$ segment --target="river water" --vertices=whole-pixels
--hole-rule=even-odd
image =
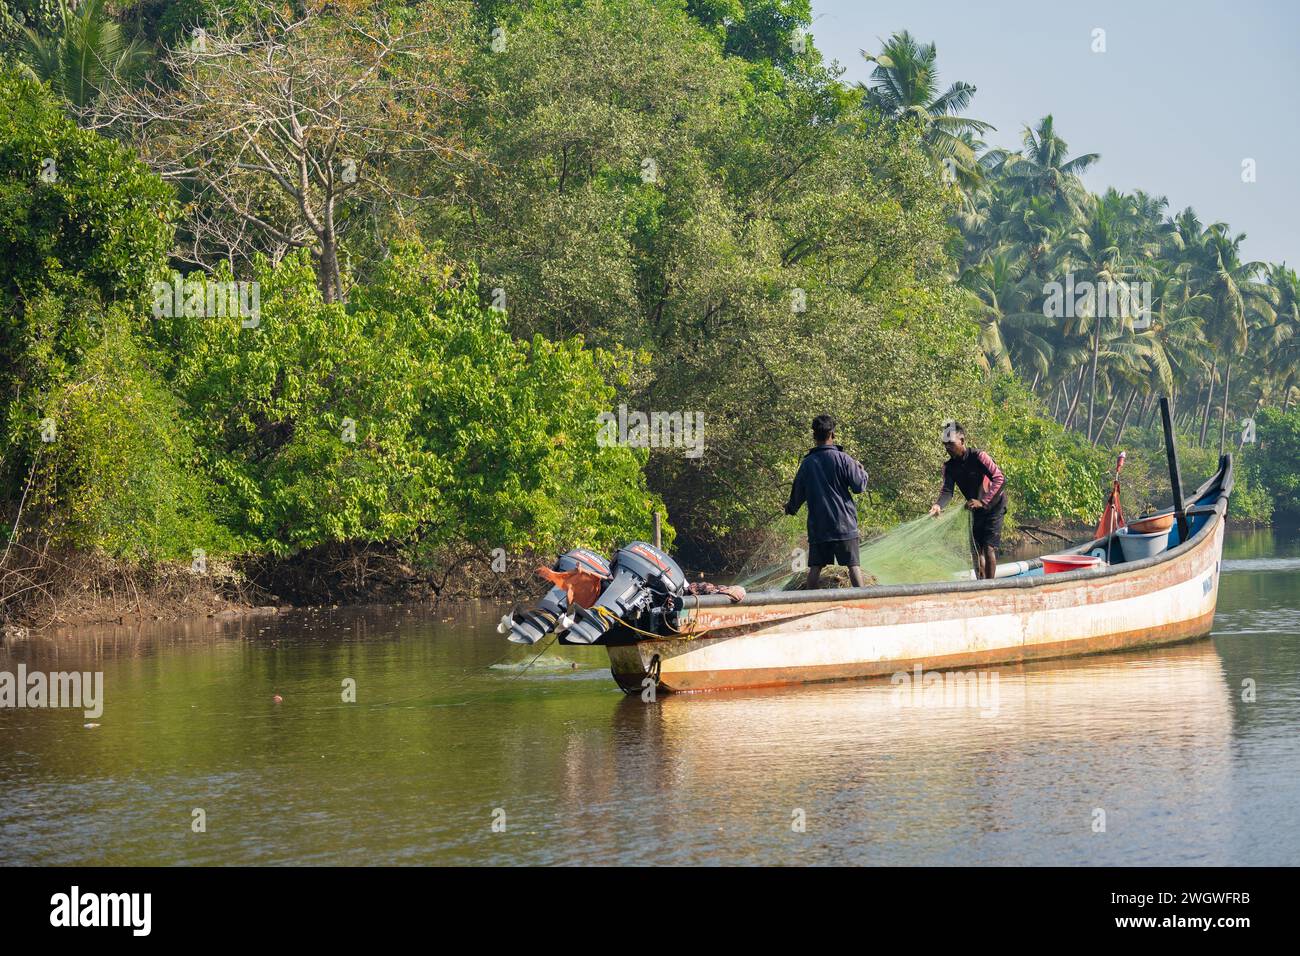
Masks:
[[[890,682],[854,682],[758,692],[667,696],[650,705],[615,689],[600,649],[551,648],[527,671],[518,666],[536,653],[508,644],[494,631],[501,607],[340,610],[129,628],[95,628],[10,642],[0,649],[0,671],[103,671],[104,713],[93,718],[73,709],[0,709],[0,863],[51,864],[1096,864],[1297,864],[1300,857],[1300,541],[1294,532],[1230,532],[1213,638],[1171,648],[998,670],[996,707],[904,706]]]

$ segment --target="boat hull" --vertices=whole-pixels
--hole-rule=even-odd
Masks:
[[[1227,494],[1202,530],[1172,555],[1098,572],[1081,571],[1023,579],[1017,582],[971,582],[959,588],[880,589],[883,593],[824,602],[794,599],[789,602],[700,607],[693,615],[692,627],[700,638],[634,641],[608,648],[613,675],[624,690],[635,693],[652,685],[669,692],[746,688],[891,675],[919,667],[928,670],[958,669],[1073,656],[1191,640],[1211,632],[1217,599]]]

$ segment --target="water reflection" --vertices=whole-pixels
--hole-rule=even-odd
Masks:
[[[505,645],[494,630],[499,608],[375,609],[84,631],[8,644],[0,652],[0,668],[104,670],[107,699],[99,727],[87,728],[79,711],[0,710],[0,862],[77,863],[932,863],[1294,863],[1300,860],[1300,831],[1294,810],[1300,773],[1300,649],[1293,542],[1239,533],[1230,538],[1214,639],[1170,648],[997,670],[996,715],[987,707],[903,707],[889,681],[666,697],[650,705],[614,689],[599,648],[546,649],[534,670],[511,669],[536,653]],[[194,807],[207,810],[208,832],[189,829]],[[340,699],[344,679],[355,680],[357,703]],[[505,832],[492,830],[495,811],[505,814]]]

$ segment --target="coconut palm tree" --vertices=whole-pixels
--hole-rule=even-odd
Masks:
[[[66,0],[60,0],[58,27],[54,33],[44,33],[30,27],[25,27],[20,48],[28,71],[40,81],[47,82],[75,108],[84,109],[115,83],[129,81],[141,72],[148,60],[148,47],[136,40],[127,41],[116,21],[106,13],[104,0],[86,0],[76,9]]]
[[[1049,115],[1043,117],[1036,128],[1025,126],[1022,139],[1023,150],[1008,154],[1000,169],[1012,182],[1019,183],[1027,194],[1049,197],[1053,205],[1079,211],[1087,196],[1079,177],[1100,159],[1100,154],[1090,153],[1067,159],[1068,145],[1055,131],[1053,116]]]
[[[1112,192],[1100,197],[1090,197],[1084,204],[1085,218],[1063,247],[1062,263],[1068,270],[1082,274],[1076,281],[1093,282],[1095,294],[1083,303],[1082,325],[1091,327],[1091,347],[1088,408],[1085,432],[1087,439],[1092,440],[1097,389],[1097,376],[1103,336],[1119,337],[1124,331],[1126,314],[1111,315],[1111,306],[1119,297],[1119,304],[1127,308],[1129,283],[1136,273],[1136,261],[1125,242],[1121,220],[1126,208],[1125,196]],[[1122,297],[1107,293],[1111,290],[1120,290]],[[1133,317],[1130,313],[1127,317],[1130,326]]]
[[[1055,324],[1035,304],[1041,293],[1041,285],[1026,275],[1022,264],[1007,252],[1003,251],[989,256],[962,276],[961,287],[969,293],[973,312],[980,322],[980,342],[987,364],[1004,372],[1012,372],[1015,367],[1034,372],[1030,390],[1036,390],[1039,380],[1045,376],[1050,366],[1053,348],[1042,332]]]
[[[967,108],[976,90],[973,85],[960,81],[953,83],[944,93],[939,93],[939,79],[936,67],[937,51],[935,44],[921,44],[907,30],[889,37],[878,56],[860,50],[863,59],[874,65],[870,84],[858,84],[864,92],[864,106],[893,121],[911,120],[919,126],[928,150],[938,163],[946,162],[956,176],[978,179],[980,169],[974,137],[994,129],[989,123],[958,115]]]
[[[1270,356],[1273,375],[1277,382],[1283,413],[1289,410],[1292,392],[1296,389],[1300,367],[1300,277],[1284,264],[1273,264],[1268,267],[1267,282],[1275,291],[1277,320],[1274,350]]]
[[[1209,320],[1209,338],[1227,357],[1221,405],[1220,454],[1225,442],[1233,363],[1246,351],[1251,325],[1271,325],[1275,318],[1275,293],[1269,285],[1255,278],[1265,266],[1260,262],[1241,262],[1240,247],[1246,234],[1231,235],[1226,223],[1215,223],[1205,231],[1205,256],[1193,273],[1193,278],[1200,278],[1212,304]],[[1207,416],[1202,428],[1202,445],[1204,440]],[[1218,351],[1213,362],[1217,365]]]

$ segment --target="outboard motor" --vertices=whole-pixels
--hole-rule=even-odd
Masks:
[[[651,633],[663,633],[668,627],[676,627],[687,582],[679,565],[666,553],[648,542],[635,541],[616,552],[613,562],[613,579],[591,608],[574,607],[572,624],[560,633],[561,642],[571,644],[594,644],[606,634],[615,618]]]
[[[554,586],[534,608],[515,612],[503,620],[499,629],[503,632],[508,629],[510,642],[525,644],[534,644],[557,626],[566,627],[569,621],[565,616],[569,606],[568,594],[564,587]],[[580,548],[571,550],[560,556],[553,568],[556,572],[567,572],[580,569],[597,576],[604,581],[609,581],[613,576],[609,563],[600,555],[587,549]]]

